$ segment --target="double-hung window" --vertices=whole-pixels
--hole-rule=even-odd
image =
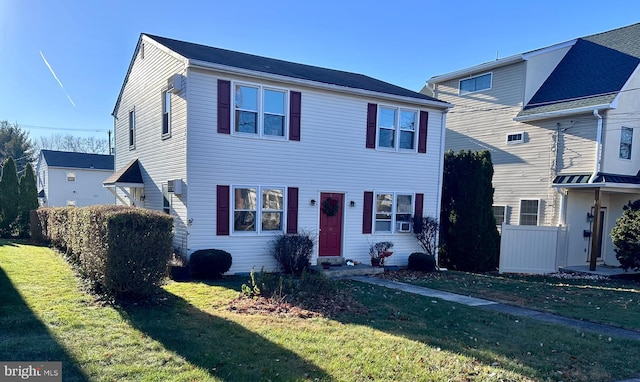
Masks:
[[[391,149],[401,151],[415,151],[416,143],[416,130],[418,122],[418,112],[415,110],[410,110],[385,106],[380,106],[378,113],[378,147]]]
[[[233,206],[233,232],[253,232],[257,233],[280,232],[284,231],[284,188],[280,187],[238,186],[233,188],[232,204]]]
[[[631,159],[631,154],[633,135],[633,128],[623,127],[621,129],[620,147],[619,150],[619,158],[624,159]]]
[[[539,219],[539,200],[535,199],[524,199],[520,201],[520,208],[519,225],[538,225]]]
[[[382,192],[375,195],[375,216],[374,229],[376,233],[385,232],[389,233],[398,232],[408,232],[410,231],[414,197],[413,194],[397,193],[388,193]]]
[[[171,135],[172,116],[171,93],[168,91],[164,91],[162,94],[162,138],[169,138]]]
[[[168,183],[163,183],[162,186],[163,207],[163,212],[167,214],[171,214],[171,193],[169,192],[169,188]]]
[[[285,137],[287,118],[286,114],[287,100],[287,91],[255,85],[242,84],[236,83],[234,90],[234,132],[240,134],[251,134],[261,137]]]

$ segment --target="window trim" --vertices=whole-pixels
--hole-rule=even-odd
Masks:
[[[491,72],[487,72],[483,73],[461,79],[459,80],[458,89],[459,90],[458,95],[464,95],[492,89],[493,81],[493,73]],[[463,91],[462,88],[462,83],[463,81],[467,81],[481,77],[486,76],[486,75],[490,75],[489,87],[480,89],[478,89],[471,91]]]
[[[413,153],[418,153],[418,144],[420,129],[420,110],[407,107],[403,107],[396,105],[378,103],[377,105],[376,116],[376,149],[383,151]],[[382,129],[391,130],[387,127],[381,127],[380,123],[381,119],[381,113],[383,108],[396,110],[396,114],[394,124],[394,147],[381,146],[380,131]],[[403,130],[400,125],[402,111],[415,113],[415,124],[413,132],[413,149],[400,148],[400,142],[401,132],[410,130]]]
[[[415,211],[416,193],[399,191],[397,192],[377,190],[373,192],[372,224],[372,234],[405,234],[413,232],[413,227],[412,220]],[[377,205],[378,196],[382,194],[392,194],[391,227],[391,231],[380,231],[376,229],[377,215],[378,212]],[[398,213],[397,210],[397,200],[398,196],[411,196],[410,220],[409,221],[410,227],[408,231],[398,231],[397,226],[398,221],[397,218]]]
[[[632,152],[633,148],[633,142],[634,128],[625,126],[621,126],[620,133],[619,149],[618,158],[619,159],[626,161],[630,161],[631,160],[633,156]],[[629,143],[624,142],[622,141],[623,137],[623,131],[624,131],[627,130],[631,132],[631,139]],[[621,152],[623,145],[628,145],[629,147],[629,158],[622,157]]]
[[[135,149],[136,145],[136,114],[135,107],[131,109],[130,109],[128,114],[129,118],[128,135],[129,145],[129,149],[131,150]]]
[[[287,214],[288,198],[287,193],[288,187],[279,185],[260,185],[237,184],[230,185],[229,206],[229,221],[230,235],[245,236],[273,236],[285,233],[287,229]],[[241,231],[235,230],[235,189],[248,189],[250,188],[256,189],[256,211],[254,220],[255,230],[251,231]],[[262,216],[263,212],[281,211],[279,210],[266,210],[262,208],[263,192],[266,189],[277,189],[282,190],[283,203],[282,207],[281,228],[280,230],[262,230]]]
[[[525,132],[523,131],[517,131],[519,132],[507,133],[506,136],[505,141],[507,145],[510,145],[521,144],[525,142]],[[517,139],[509,140],[509,137],[513,136],[514,137],[518,135],[520,135],[520,139],[518,141]]]
[[[499,226],[507,222],[508,206],[503,204],[493,204],[492,207],[501,207],[504,209],[503,214],[503,220],[500,222],[499,223],[496,219],[496,225]],[[494,218],[495,216],[495,211],[494,213]]]
[[[230,129],[231,135],[242,137],[258,139],[279,140],[289,140],[290,120],[290,89],[274,86],[242,81],[231,81],[231,101],[230,111],[231,115],[230,122]],[[236,111],[235,94],[237,86],[244,86],[258,89],[257,100],[257,120],[256,133],[249,133],[236,131]],[[283,109],[284,114],[283,127],[283,136],[264,134],[264,119],[265,115],[275,115],[274,113],[265,113],[264,100],[264,95],[265,91],[272,91],[284,93],[284,98]]]
[[[520,198],[519,201],[518,223],[518,225],[523,225],[538,226],[540,225],[541,209],[541,199],[539,198]],[[537,201],[536,223],[535,225],[526,224],[522,224],[522,218],[523,214],[522,209],[522,202],[524,201]],[[531,214],[526,215],[531,217]]]
[[[162,140],[170,138],[172,134],[173,110],[173,106],[172,93],[166,87],[162,92],[162,111],[161,132],[161,136]],[[167,132],[165,132],[164,125],[164,119],[166,114],[167,116]],[[169,109],[167,112],[167,99],[169,102]]]
[[[77,180],[77,176],[75,171],[66,171],[65,181],[68,183],[75,183]],[[71,181],[70,178],[70,174],[71,174],[73,179]]]

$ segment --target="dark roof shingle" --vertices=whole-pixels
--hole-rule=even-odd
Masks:
[[[59,167],[70,168],[89,169],[110,170],[114,169],[114,155],[93,154],[74,152],[47,150],[40,150],[46,162],[49,167]]]
[[[519,117],[555,111],[587,107],[610,103],[622,88],[640,62],[640,48],[637,43],[640,39],[640,23],[630,26],[578,39],[520,113]]]
[[[232,67],[312,81],[322,83],[412,98],[442,102],[432,97],[379,80],[360,74],[302,64],[244,53],[187,42],[172,39],[153,35],[145,34],[145,35],[188,59],[197,60]]]

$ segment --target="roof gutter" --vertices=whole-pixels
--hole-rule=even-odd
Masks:
[[[237,74],[255,78],[265,78],[277,81],[291,83],[298,85],[358,95],[368,97],[374,96],[378,98],[384,98],[396,101],[414,103],[419,103],[425,106],[440,108],[450,108],[454,106],[449,103],[441,101],[434,101],[425,99],[402,96],[342,86],[301,79],[280,75],[250,70],[212,63],[204,61],[189,59],[187,62],[187,67],[203,69],[214,70],[231,74]]]
[[[597,129],[596,142],[595,155],[594,170],[591,176],[588,181],[589,185],[593,183],[601,169],[601,158],[602,154],[601,152],[602,130],[602,117],[599,113],[598,108],[593,109],[593,114],[597,119]]]
[[[576,114],[588,112],[595,110],[596,112],[600,109],[609,109],[614,108],[612,104],[598,104],[600,105],[588,106],[578,108],[561,110],[542,113],[528,115],[526,116],[515,117],[513,120],[517,122],[522,122],[538,120],[559,117]]]

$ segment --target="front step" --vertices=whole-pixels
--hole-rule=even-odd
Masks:
[[[336,265],[332,266],[328,269],[323,269],[323,266],[317,266],[313,268],[319,272],[322,272],[326,277],[331,278],[345,278],[353,276],[358,276],[373,275],[377,274],[384,273],[385,269],[382,267],[373,267],[369,265],[359,264],[354,266],[340,265]]]

